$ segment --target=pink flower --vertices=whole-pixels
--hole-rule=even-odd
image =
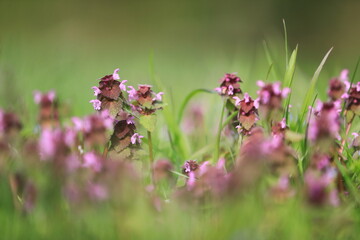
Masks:
[[[134,133],[131,138],[131,143],[134,144],[138,143],[141,144],[141,138],[145,137],[138,134],[139,133]]]
[[[128,86],[129,89],[131,89],[127,91],[129,95],[128,94],[129,100],[130,101],[137,100],[138,96],[137,98],[137,92],[133,86]]]
[[[126,87],[125,82],[126,84],[127,80],[122,80],[124,81],[121,81],[119,86],[122,91],[126,91]]]
[[[194,172],[190,172],[189,175],[189,179],[187,181],[187,188],[189,191],[193,189],[195,186],[196,181],[195,174]]]
[[[86,168],[90,168],[94,170],[95,172],[99,172],[101,170],[102,166],[100,157],[98,156],[93,152],[87,152],[89,153],[85,153],[83,157],[84,163],[83,161],[82,167]]]
[[[160,93],[155,94],[157,95],[151,100],[156,101],[162,101],[162,95],[165,93],[161,92],[158,92]]]
[[[94,110],[95,110],[99,111],[101,108],[101,101],[97,99],[93,100],[88,101],[93,104],[93,106]]]
[[[94,91],[94,96],[99,96],[97,95],[101,94],[101,91],[98,87],[94,86],[92,88]]]
[[[128,125],[131,124],[135,124],[134,121],[134,116],[130,115],[128,115],[128,119],[127,117],[126,121]]]
[[[239,106],[241,101],[242,100],[238,97],[233,97],[234,100],[235,98],[235,106]]]
[[[116,69],[115,69],[112,76],[113,78],[113,80],[119,80],[120,78],[118,74],[118,73],[120,69],[118,68]]]

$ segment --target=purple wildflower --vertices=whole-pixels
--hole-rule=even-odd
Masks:
[[[101,101],[97,99],[93,100],[88,101],[93,104],[94,111],[95,110],[100,111],[101,109]]]
[[[140,145],[142,141],[140,140],[145,137],[138,134],[139,133],[134,133],[131,138],[131,143],[134,144],[139,143]]]

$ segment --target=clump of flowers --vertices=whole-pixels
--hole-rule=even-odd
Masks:
[[[38,91],[34,91],[34,99],[35,103],[39,105],[39,122],[41,127],[44,128],[49,128],[58,127],[59,125],[59,121],[58,104],[56,100],[56,95],[54,91],[50,91],[44,94]]]
[[[269,118],[270,122],[272,120],[278,120],[281,115],[282,110],[283,112],[282,104],[282,100],[286,98],[290,92],[291,90],[288,88],[281,89],[281,84],[280,82],[270,83],[265,83],[262,81],[257,81],[257,85],[261,88],[260,89],[257,93],[259,97],[258,98],[257,100],[259,105],[260,111],[264,116],[265,118]]]
[[[215,87],[215,91],[219,93],[222,96],[229,96],[227,97],[237,96],[243,93],[240,87],[240,83],[243,81],[240,78],[233,73],[226,73],[224,77],[220,79],[220,87],[216,88]]]
[[[333,142],[333,139],[339,139],[340,137],[339,133],[340,129],[340,116],[339,114],[340,110],[340,102],[327,102],[323,103],[320,101],[318,101],[316,109],[314,109],[313,115],[310,119],[308,131],[308,138],[313,142],[318,144],[322,143],[323,149],[327,149],[329,145]]]
[[[346,105],[345,106],[349,113],[351,113],[351,115],[354,115],[359,116],[360,114],[360,82],[357,82],[357,84],[351,87],[348,94],[345,97],[344,95]]]
[[[347,96],[347,93],[350,87],[350,84],[348,80],[348,72],[350,72],[346,69],[344,69],[341,73],[339,77],[334,78],[330,80],[329,84],[328,95],[332,101],[335,101]]]
[[[130,86],[129,87],[130,90],[127,91],[129,95],[128,97],[131,105],[132,109],[142,115],[149,115],[153,114],[157,110],[162,108],[156,106],[162,102],[162,98],[163,92],[156,93],[151,90],[152,86],[150,85],[139,85],[137,90],[136,91],[134,87]]]
[[[244,135],[249,135],[251,134],[251,130],[255,125],[255,124],[258,119],[258,114],[257,110],[259,106],[257,101],[255,101],[250,97],[248,93],[244,93],[244,99],[241,100],[240,98],[236,97],[233,98],[236,100],[235,104],[239,109],[238,115],[237,117],[240,124],[237,127],[240,133]]]

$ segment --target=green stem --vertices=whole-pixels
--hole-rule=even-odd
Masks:
[[[214,158],[213,161],[214,163],[218,160],[220,151],[220,146],[221,134],[223,126],[223,120],[226,104],[226,99],[223,104],[222,111],[221,110],[221,115],[219,123],[218,130],[216,138],[216,142]]]
[[[154,161],[153,154],[153,150],[152,139],[151,132],[149,131],[147,131],[148,141],[149,152],[150,166],[150,170],[152,166],[152,165]]]

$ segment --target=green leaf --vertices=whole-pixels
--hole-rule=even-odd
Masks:
[[[145,115],[140,117],[140,123],[147,131],[151,132],[155,130],[156,122],[157,118],[156,115]]]
[[[284,78],[283,87],[291,87],[293,79],[294,73],[295,73],[296,63],[298,48],[298,46],[296,46],[292,53],[288,64],[287,67]]]
[[[326,54],[322,60],[320,64],[314,74],[310,83],[310,86],[303,102],[302,110],[300,118],[300,123],[302,123],[306,113],[310,104],[315,91],[316,84],[319,77],[321,71],[325,63],[333,48],[331,48]],[[301,127],[299,124],[298,129],[298,131]]]

